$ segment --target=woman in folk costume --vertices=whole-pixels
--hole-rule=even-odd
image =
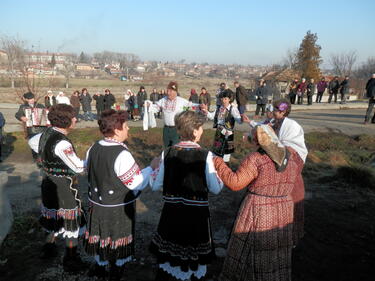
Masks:
[[[44,132],[37,135],[29,140],[29,146],[39,155],[39,163],[44,175],[41,186],[42,196],[42,205],[40,223],[45,230],[50,233],[47,238],[47,242],[43,248],[43,257],[48,258],[56,256],[57,252],[55,242],[55,237],[60,236],[66,239],[66,253],[63,260],[64,270],[69,271],[77,271],[82,269],[82,263],[77,252],[77,248],[80,226],[85,224],[82,210],[81,201],[77,196],[78,192],[76,175],[84,171],[84,164],[82,160],[77,157],[73,144],[67,137],[68,132],[75,127],[76,119],[74,109],[69,105],[63,104],[59,104],[51,107],[48,116],[52,127],[47,128]]]
[[[162,281],[173,280],[198,280],[203,280],[206,273],[206,266],[215,256],[211,228],[208,198],[208,192],[218,194],[222,188],[222,182],[217,176],[213,163],[213,154],[205,149],[201,148],[198,143],[203,132],[204,116],[192,111],[187,111],[179,114],[175,119],[177,130],[180,136],[180,142],[166,149],[161,156],[161,164],[152,177],[152,190],[158,190],[163,187],[163,196],[164,204],[157,230],[152,239],[151,252],[155,254],[159,264],[159,268],[156,280]]]
[[[288,117],[291,111],[291,105],[289,101],[285,99],[281,99],[274,101],[274,109],[273,114],[274,116],[273,127],[281,142],[285,146],[293,148],[298,154],[300,156],[298,160],[304,165],[308,152],[305,144],[303,128],[295,121]],[[296,246],[298,242],[304,235],[304,203],[305,189],[302,174],[299,174],[295,186],[291,194],[294,202],[294,213],[293,236],[294,245]]]
[[[147,186],[152,170],[151,166],[141,170],[124,142],[128,138],[127,111],[116,111],[111,109],[103,112],[98,122],[100,131],[104,135],[104,139],[98,141],[87,151],[87,164],[89,187],[89,199],[90,205],[87,229],[85,235],[85,251],[96,259],[95,267],[90,271],[89,275],[105,276],[106,272],[105,266],[110,265],[110,280],[120,280],[123,270],[123,265],[131,260],[134,253],[135,200],[140,191]]]
[[[218,175],[229,189],[237,191],[247,187],[247,192],[238,213],[228,246],[227,254],[219,281],[251,281],[255,280],[270,281],[283,281],[291,280],[291,257],[293,242],[292,238],[293,226],[293,203],[291,195],[295,182],[303,167],[296,152],[292,149],[282,145],[269,125],[260,125],[255,128],[254,139],[260,145],[258,151],[250,153],[242,162],[235,173],[218,157],[214,159]]]
[[[234,130],[235,122],[242,123],[241,116],[239,112],[237,107],[231,104],[231,92],[227,90],[224,90],[221,95],[221,99],[222,103],[218,110],[211,112],[208,111],[207,105],[202,104],[201,107],[202,110],[207,116],[210,120],[214,120],[214,128],[217,128],[212,149],[212,152],[218,156],[223,157],[225,162],[230,162],[230,156],[234,151]]]

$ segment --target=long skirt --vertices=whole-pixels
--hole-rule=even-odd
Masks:
[[[84,243],[86,252],[90,255],[93,256],[98,264],[104,266],[111,262],[115,262],[117,266],[121,266],[127,262],[131,261],[134,254],[134,238],[135,210],[135,202],[124,206],[110,207],[105,207],[91,203],[89,210],[88,222]]]
[[[218,127],[215,134],[213,147],[212,148],[212,152],[214,153],[218,156],[222,157],[226,154],[230,154],[234,152],[234,134],[228,135],[230,136],[224,136],[226,135],[222,134],[223,127]]]
[[[255,280],[268,281],[283,281],[291,280],[291,262],[293,222],[293,202],[290,196],[286,197],[270,197],[255,195],[249,193],[244,199],[241,205],[229,243],[227,254],[219,280],[224,281],[251,281]]]
[[[78,238],[80,227],[85,226],[85,220],[80,200],[78,197],[78,191],[74,182],[74,178],[68,177],[61,177],[46,175],[41,183],[42,198],[41,215],[39,220],[41,225],[46,231],[55,233],[55,236],[61,236],[64,238]]]
[[[193,206],[176,203],[165,203],[162,212],[157,231],[153,236],[150,248],[151,252],[156,255],[159,266],[172,275],[181,280],[189,279],[193,275],[199,278],[205,275],[206,271],[206,265],[210,263],[215,257],[209,212],[208,206]]]
[[[294,204],[294,212],[293,233],[293,244],[296,246],[301,238],[303,238],[304,234],[304,202],[305,192],[304,183],[302,175],[299,175],[295,184],[295,186],[291,194]]]

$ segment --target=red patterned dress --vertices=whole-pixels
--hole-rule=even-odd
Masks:
[[[291,255],[293,243],[293,201],[291,197],[291,193],[302,170],[302,163],[298,160],[299,156],[294,150],[288,148],[291,153],[288,164],[285,170],[277,173],[274,162],[265,154],[258,152],[251,153],[241,164],[237,172],[232,172],[220,158],[215,158],[215,166],[219,176],[227,187],[235,191],[248,187],[248,191],[239,210],[229,243],[226,257],[220,279],[222,281],[248,281],[252,280],[273,281],[291,280]]]

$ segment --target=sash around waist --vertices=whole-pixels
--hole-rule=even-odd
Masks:
[[[137,197],[132,200],[118,204],[102,204],[98,202],[94,201],[90,198],[88,198],[89,202],[90,202],[96,205],[103,207],[116,207],[128,205],[133,203],[139,198]]]
[[[183,197],[173,197],[163,196],[164,203],[165,202],[174,204],[181,203],[185,205],[196,206],[209,206],[208,200],[204,200],[200,201],[201,200],[195,200],[187,199]]]
[[[270,195],[258,194],[254,192],[250,191],[248,191],[249,194],[263,197],[272,198],[286,198],[290,195],[286,195],[274,196]]]

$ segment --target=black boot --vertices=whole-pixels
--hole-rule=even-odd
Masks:
[[[82,261],[78,253],[77,252],[77,247],[68,247],[67,246],[65,255],[63,259],[63,265],[64,271],[69,272],[78,272],[86,269],[87,265],[83,262]]]
[[[116,264],[112,264],[111,262],[110,266],[109,279],[109,281],[120,281],[122,276],[123,276],[124,266],[117,266]]]
[[[58,252],[57,247],[55,243],[47,243],[43,245],[42,249],[42,253],[40,257],[42,259],[48,259],[56,257],[58,254]]]
[[[107,274],[106,268],[105,266],[101,266],[96,263],[92,266],[89,271],[88,274],[89,277],[94,277],[94,276],[98,278],[106,278]]]

